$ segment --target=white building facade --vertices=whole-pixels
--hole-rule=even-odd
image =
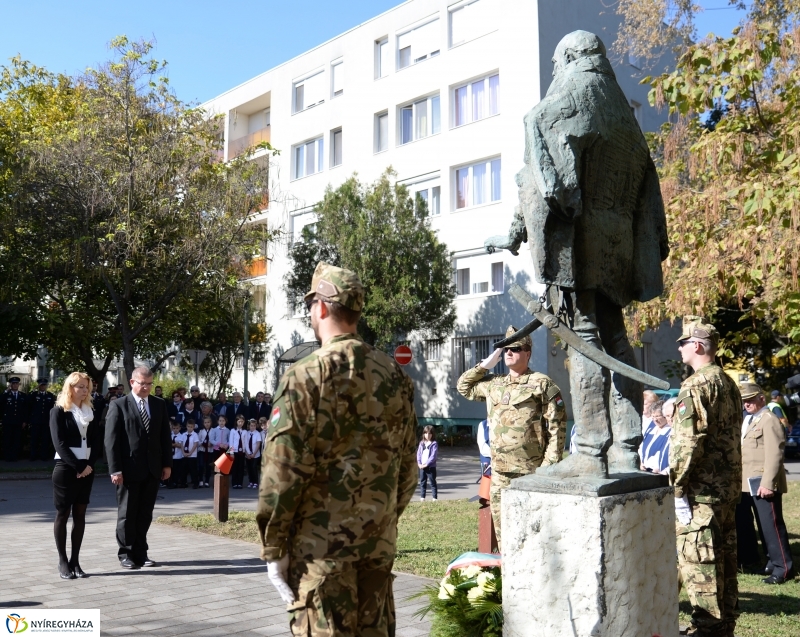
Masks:
[[[282,285],[289,265],[287,250],[306,224],[314,222],[313,208],[329,185],[335,188],[355,172],[362,181],[373,182],[391,165],[399,180],[427,201],[431,226],[452,252],[458,321],[454,333],[441,342],[410,340],[414,357],[407,369],[416,383],[417,414],[427,422],[470,425],[485,417],[485,404],[466,401],[454,391],[459,374],[485,357],[510,324],[520,327],[530,319],[505,291],[514,282],[536,292],[531,258],[525,246],[518,257],[504,251],[486,255],[482,244],[488,236],[507,233],[517,201],[515,174],[523,165],[524,143],[523,116],[544,96],[552,78],[552,56],[559,39],[576,28],[596,32],[610,50],[619,20],[601,0],[462,0],[411,0],[207,102],[204,109],[225,115],[226,159],[264,139],[281,151],[271,167],[272,199],[255,221],[283,230],[284,241],[275,244],[251,280],[256,309],[263,310],[273,333],[267,364],[249,373],[249,391],[275,389],[282,368],[277,359],[294,345],[314,340],[312,332],[288,301]],[[665,117],[647,106],[647,87],[638,85],[642,74],[628,59],[613,61],[621,85],[643,130],[656,130]],[[553,377],[566,391],[568,384],[563,355],[542,328],[535,333],[531,367]],[[241,389],[243,372],[238,364],[231,383]]]

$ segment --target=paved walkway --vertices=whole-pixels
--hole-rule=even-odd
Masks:
[[[0,534],[5,559],[0,584],[0,607],[100,608],[102,635],[131,635],[148,634],[162,636],[193,635],[215,637],[222,635],[289,635],[286,608],[269,582],[256,545],[154,523],[149,534],[150,556],[161,564],[159,568],[124,572],[118,565],[114,533],[116,514],[114,490],[107,476],[96,477],[81,556],[81,565],[92,577],[82,580],[59,580],[57,573],[57,558],[52,535],[53,510],[51,481],[43,479],[0,480]],[[439,473],[440,499],[470,498],[476,491],[478,465],[473,450],[442,449]],[[420,637],[429,633],[429,623],[412,617],[422,602],[406,600],[431,580],[399,573],[394,585],[398,618],[398,637]],[[211,512],[213,489],[160,490],[155,516]],[[231,490],[231,510],[254,510],[257,502],[255,490]]]

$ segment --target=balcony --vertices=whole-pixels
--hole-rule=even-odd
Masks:
[[[270,126],[269,125],[246,136],[234,140],[230,140],[228,144],[228,160],[233,159],[244,152],[248,148],[262,142],[270,142]]]
[[[248,272],[248,278],[254,278],[264,276],[266,276],[267,272],[267,263],[266,258],[262,256],[254,258],[249,267]]]

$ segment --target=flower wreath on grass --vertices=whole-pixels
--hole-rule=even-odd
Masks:
[[[438,586],[428,586],[410,598],[427,597],[430,602],[414,614],[423,619],[429,612],[433,614],[431,635],[435,637],[501,637],[503,624],[502,597],[501,559],[499,555],[470,552],[460,556],[449,565],[445,576]]]

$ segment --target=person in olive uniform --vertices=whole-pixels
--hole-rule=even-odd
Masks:
[[[670,481],[675,490],[676,528],[679,578],[687,591],[692,608],[692,635],[699,637],[732,637],[738,615],[737,546],[735,510],[741,494],[742,476],[741,434],[742,400],[738,387],[715,361],[719,335],[715,327],[698,316],[686,316],[678,343],[683,362],[695,371],[683,382],[677,398],[669,454]]]
[[[3,429],[3,444],[5,461],[17,461],[21,452],[21,434],[27,423],[27,395],[19,390],[20,377],[14,376],[8,379],[9,385],[0,402],[0,406]]]
[[[28,418],[30,426],[30,460],[52,460],[54,455],[49,425],[50,419],[50,410],[55,406],[56,396],[47,390],[49,381],[45,376],[37,380],[38,389],[28,395]]]
[[[495,350],[493,354],[465,373],[458,380],[457,391],[467,399],[487,402],[488,420],[492,453],[492,474],[490,494],[490,503],[498,544],[501,548],[501,495],[512,479],[533,473],[539,466],[549,466],[559,462],[564,448],[566,424],[564,403],[559,389],[547,375],[531,371],[528,366],[532,350],[532,341],[528,335],[504,348]],[[501,355],[510,371],[508,375],[487,374],[500,360]],[[510,336],[518,330],[513,326],[509,326],[505,336]]]

